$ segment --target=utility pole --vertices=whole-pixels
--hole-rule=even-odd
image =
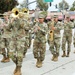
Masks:
[[[63,18],[63,23],[64,21],[65,16],[64,11],[64,0],[62,0],[63,4],[63,8],[62,12]]]
[[[28,6],[29,0],[26,0],[26,3],[28,9]]]

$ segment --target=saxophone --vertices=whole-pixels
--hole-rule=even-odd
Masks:
[[[50,30],[50,41],[53,41],[54,37],[54,31],[52,30]],[[54,22],[53,20],[51,26],[54,26]]]

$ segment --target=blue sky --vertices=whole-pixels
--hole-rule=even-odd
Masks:
[[[35,9],[36,7],[36,3],[32,3],[34,4],[30,4],[29,8],[31,9]],[[54,5],[57,4],[63,0],[53,0],[52,4]],[[66,0],[69,4],[71,7],[74,1],[75,0],[73,0]],[[20,4],[21,2],[22,4],[23,0],[18,0]],[[34,0],[29,0],[29,2],[36,1]]]

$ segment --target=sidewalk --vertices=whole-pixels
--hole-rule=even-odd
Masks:
[[[52,55],[46,55],[45,59],[43,63],[43,67],[42,68],[38,68],[35,66],[36,62],[36,60],[35,59],[31,59],[27,61],[25,61],[23,62],[22,71],[22,75],[75,75],[75,54],[72,52],[71,51],[70,57],[66,57],[62,58],[60,55],[59,58],[58,62],[55,62],[51,61],[51,59]],[[0,75],[13,75],[13,73],[15,66],[13,62],[13,65],[7,67],[1,68],[0,69]]]

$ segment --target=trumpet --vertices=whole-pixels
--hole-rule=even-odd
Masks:
[[[18,17],[19,11],[19,9],[18,8],[14,8],[13,7],[11,16],[14,17]]]
[[[53,41],[54,37],[54,31],[52,30],[50,30],[50,41]],[[52,21],[52,26],[54,26],[54,21]]]
[[[28,9],[26,8],[22,8],[22,12],[24,13],[28,13]]]

